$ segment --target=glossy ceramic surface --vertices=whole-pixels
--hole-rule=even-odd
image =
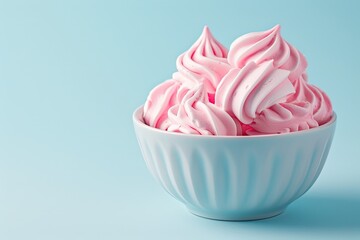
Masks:
[[[335,130],[336,120],[335,114],[330,122],[322,126],[309,130],[292,133],[276,135],[248,136],[229,137],[225,136],[209,136],[189,135],[167,132],[149,127],[142,121],[142,106],[134,112],[133,118],[136,135],[146,164],[152,174],[166,191],[176,199],[184,204],[193,213],[203,217],[222,220],[249,220],[260,219],[274,216],[283,212],[288,205],[302,195],[314,184],[320,173],[327,158]]]

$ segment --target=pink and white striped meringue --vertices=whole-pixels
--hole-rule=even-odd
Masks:
[[[332,105],[330,100],[326,93],[317,87],[308,83],[302,75],[294,84],[295,89],[295,93],[289,97],[288,102],[296,101],[300,102],[303,101],[311,103],[312,106],[313,118],[318,122],[319,126],[329,121],[332,115]]]
[[[172,79],[164,82],[152,89],[148,96],[144,106],[144,112],[143,117],[146,124],[152,127],[161,129],[166,130],[168,125],[167,116],[167,112],[170,107],[174,105],[178,102],[177,96],[177,92],[180,86],[179,82]]]
[[[252,129],[245,132],[249,135],[270,134],[275,134],[293,132],[304,130],[319,126],[316,120],[313,119],[312,112],[312,105],[308,102],[292,102],[290,103],[287,102],[283,103],[276,104],[267,109],[263,110],[254,120],[254,122],[249,125]]]
[[[210,135],[224,135],[235,136],[238,132],[237,125],[230,115],[213,104],[209,102],[203,84],[199,84],[198,86],[188,91],[181,103],[170,108],[168,113],[170,124],[167,130],[171,132],[178,132],[187,134]]]
[[[144,113],[143,115],[145,123],[150,126],[164,130],[168,130],[167,129],[169,125],[168,114],[168,110],[173,106],[180,103],[186,94],[193,86],[187,85],[173,79],[170,79],[160,84],[153,89],[149,94],[144,106]]]
[[[209,96],[210,100],[212,103],[216,88],[223,76],[229,71],[230,67],[227,61],[227,49],[213,37],[208,27],[205,26],[201,35],[197,41],[192,45],[190,49],[179,56],[176,63],[178,73],[173,74],[173,78],[182,82],[200,83],[201,81],[204,85],[205,89]]]
[[[273,65],[273,60],[270,61],[266,61],[258,65],[253,62],[248,63],[242,68],[234,68],[230,70],[228,74],[224,76],[217,89],[215,97],[215,104],[230,114],[234,114],[243,124],[251,124],[259,113],[277,103],[285,102],[287,96],[296,91],[288,78],[290,72],[286,70],[276,69]]]
[[[228,55],[228,62],[234,67],[243,68],[248,62],[254,62],[259,64],[265,61],[272,60],[274,61],[274,67],[287,70],[291,71],[290,72],[289,78],[292,83],[297,80],[301,74],[303,74],[307,66],[306,60],[302,53],[300,52],[290,44],[283,39],[280,34],[280,25],[276,25],[275,27],[263,32],[256,32],[245,34],[234,41],[231,45]]]

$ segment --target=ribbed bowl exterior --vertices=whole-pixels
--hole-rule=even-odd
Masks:
[[[270,217],[281,213],[288,205],[307,191],[319,176],[327,157],[335,130],[336,116],[327,124],[318,128],[289,134],[239,137],[200,136],[171,133],[152,128],[144,124],[142,118],[142,107],[134,112],[134,123],[136,135],[142,152],[143,157],[149,170],[167,192],[180,201],[194,214],[209,218],[224,220],[250,220]]]

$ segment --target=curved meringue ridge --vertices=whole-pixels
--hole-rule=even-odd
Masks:
[[[238,130],[236,124],[229,114],[223,111],[207,100],[207,96],[203,84],[199,84],[196,88],[189,90],[183,99],[181,103],[170,108],[168,113],[169,119],[171,123],[168,128],[168,131],[192,134],[209,135],[237,135]]]
[[[274,65],[278,66],[283,64],[290,54],[288,47],[282,40],[280,36],[280,27],[281,26],[277,25],[269,30],[262,32],[255,32],[246,34],[240,37],[234,41],[231,45],[228,55],[228,60],[231,65],[237,67],[241,68],[249,62],[261,63],[266,60],[275,59]]]
[[[290,71],[289,79],[290,79],[292,83],[293,83],[298,80],[300,76],[304,75],[306,79],[307,77],[306,72],[307,64],[306,57],[305,59],[304,55],[290,44],[285,41],[289,47],[290,51],[290,55],[286,62],[282,65],[279,67]]]
[[[207,26],[205,26],[200,38],[192,45],[190,49],[179,56],[176,63],[177,69],[180,74],[175,75],[175,79],[182,81],[203,82],[205,87],[206,91],[213,95],[217,86],[221,79],[228,71],[230,67],[227,61],[227,49],[219,42],[214,38]]]
[[[164,82],[155,87],[149,94],[144,106],[144,113],[143,117],[146,124],[153,127],[162,129],[166,129],[165,123],[167,119],[167,112],[170,107],[176,104],[178,100],[176,96],[180,86],[179,82],[171,79]]]
[[[246,65],[241,69],[237,68],[231,69],[227,75],[222,80],[217,90],[215,97],[215,104],[230,113],[232,113],[243,123],[250,124],[256,116],[258,114],[265,109],[268,108],[277,103],[284,102],[287,96],[295,91],[293,86],[288,78],[289,74],[289,71],[274,68],[273,61],[267,61],[258,65],[253,62]]]
[[[288,101],[305,101],[310,102],[312,106],[313,118],[321,125],[329,121],[332,115],[332,105],[330,100],[326,93],[317,87],[308,83],[303,77],[300,77],[299,81],[295,82],[294,86],[296,91],[293,95],[290,96]]]
[[[234,41],[231,45],[228,55],[228,60],[231,66],[242,68],[249,62],[254,62],[258,64],[268,60],[274,60],[274,66],[283,69],[291,71],[289,78],[292,82],[296,81],[300,75],[304,72],[307,66],[306,60],[302,53],[300,52],[290,44],[283,39],[280,33],[280,26],[278,25],[269,30],[262,32],[256,32],[243,35]]]
[[[298,102],[288,103],[286,102],[277,104],[261,112],[261,113],[254,121],[250,126],[253,128],[253,131],[249,131],[246,133],[250,135],[261,134],[284,133],[306,130],[320,125],[313,119],[312,114],[312,107],[310,103],[306,102]]]

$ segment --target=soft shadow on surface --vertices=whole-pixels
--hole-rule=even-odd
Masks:
[[[278,229],[285,228],[290,230],[290,229],[318,231],[324,231],[329,232],[334,231],[339,232],[353,232],[360,233],[360,196],[354,196],[323,194],[325,195],[305,195],[296,201],[281,215],[271,218],[258,221],[250,222],[247,224],[262,226],[260,227],[270,228],[274,227]]]

